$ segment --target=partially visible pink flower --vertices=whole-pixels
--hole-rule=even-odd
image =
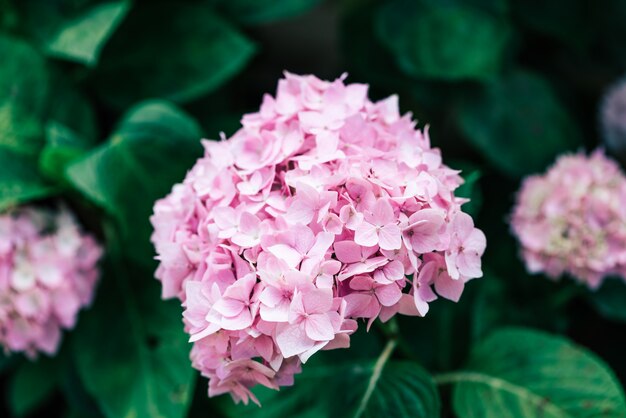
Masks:
[[[511,221],[512,230],[520,241],[523,258],[530,273],[542,272],[552,278],[568,274],[594,289],[600,286],[604,277],[611,275],[618,275],[626,279],[626,178],[615,162],[609,159],[599,150],[588,156],[581,154],[561,156],[546,174],[526,178],[518,195]]]
[[[257,402],[250,389],[258,384],[273,388],[292,384],[303,363],[318,351],[349,347],[358,319],[366,319],[368,329],[377,318],[386,321],[397,314],[424,316],[437,295],[457,301],[467,280],[481,276],[480,258],[484,249],[484,236],[460,209],[465,200],[453,196],[462,180],[458,173],[443,164],[440,151],[431,147],[428,132],[416,130],[410,115],[400,116],[396,95],[374,104],[367,97],[367,85],[344,83],[344,76],[332,82],[287,73],[279,82],[276,97],[265,95],[259,112],[243,116],[241,129],[226,141],[204,141],[205,154],[170,195],[156,203],[151,221],[156,229],[152,237],[160,263],[155,276],[163,283],[163,297],[179,297],[183,303],[185,327],[193,343],[191,364],[209,379],[209,396],[229,392],[235,401]],[[19,286],[30,287],[31,271],[24,270],[18,278]]]
[[[56,211],[24,207],[0,215],[0,344],[8,352],[24,352],[30,358],[36,357],[39,351],[51,355],[56,352],[60,343],[62,329],[74,328],[78,311],[91,303],[94,289],[99,275],[97,264],[102,252],[99,246],[91,235],[85,234],[69,211],[64,208]]]

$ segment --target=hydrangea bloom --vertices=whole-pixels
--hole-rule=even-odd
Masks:
[[[559,158],[554,166],[543,176],[532,176],[526,179],[517,197],[517,202],[512,217],[512,228],[521,243],[523,256],[529,271],[534,273],[543,272],[554,279],[566,272],[592,288],[597,288],[605,276],[615,274],[626,277],[626,179],[615,162],[611,161],[599,150],[588,157],[582,154],[563,156]]]
[[[614,152],[622,158],[626,156],[626,80],[622,80],[609,88],[602,101],[600,108],[600,121],[604,142],[609,150]]]
[[[0,215],[0,343],[6,351],[21,352],[32,358],[39,352],[54,354],[58,348],[61,337],[61,329],[69,329],[74,326],[79,309],[90,303],[98,276],[96,265],[101,255],[101,250],[93,237],[82,232],[72,215],[65,208],[57,212],[32,208],[22,208]]]
[[[228,140],[204,143],[206,153],[189,172],[182,184],[175,185],[170,195],[156,203],[152,222],[155,228],[153,239],[160,262],[156,275],[163,283],[163,297],[178,297],[183,301],[185,325],[194,343],[191,354],[193,365],[209,378],[209,396],[230,392],[235,400],[255,400],[249,389],[257,383],[272,388],[292,384],[301,364],[318,350],[349,347],[349,335],[357,329],[357,317],[366,319],[369,327],[377,317],[385,321],[397,313],[425,316],[429,303],[440,296],[457,301],[467,280],[481,276],[481,257],[486,244],[484,236],[460,207],[465,200],[454,196],[454,190],[463,182],[457,172],[443,165],[439,150],[430,147],[428,132],[417,131],[410,115],[400,116],[396,95],[375,104],[368,100],[366,84],[344,84],[342,78],[329,83],[312,76],[287,75],[279,83],[276,98],[266,94],[259,112],[243,116],[241,129]]]

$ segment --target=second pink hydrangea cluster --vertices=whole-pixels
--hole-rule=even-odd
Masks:
[[[543,272],[553,279],[567,273],[592,288],[597,288],[606,275],[620,275],[626,278],[626,179],[615,162],[611,161],[599,150],[588,157],[582,154],[559,157],[555,165],[544,175],[530,177],[525,180],[517,198],[517,203],[512,216],[512,228],[521,243],[523,254],[528,270],[534,273]]]
[[[437,294],[455,301],[459,299],[466,281],[481,276],[481,258],[486,244],[484,235],[460,207],[466,200],[454,196],[454,190],[463,182],[458,172],[443,165],[439,150],[431,148],[428,133],[416,130],[410,115],[400,116],[396,95],[376,103],[368,101],[366,84],[344,84],[342,78],[329,83],[312,76],[287,75],[279,83],[276,98],[266,94],[259,112],[243,116],[241,129],[228,140],[203,142],[206,153],[170,195],[156,203],[152,222],[155,228],[153,239],[160,262],[156,275],[162,281],[164,297],[180,297],[185,307],[184,322],[194,344],[191,355],[194,366],[209,378],[209,396],[230,392],[235,400],[255,400],[249,389],[257,383],[272,388],[292,384],[301,364],[318,350],[349,347],[349,337],[357,328],[356,318],[387,320],[397,313],[424,316]]]
[[[72,328],[76,321],[78,311],[91,301],[98,276],[97,263],[103,251],[92,237],[83,233],[74,218],[67,210],[53,211],[31,208],[22,208],[0,215],[0,344],[6,351],[24,352],[31,358],[39,352],[55,354],[60,342],[62,329]]]

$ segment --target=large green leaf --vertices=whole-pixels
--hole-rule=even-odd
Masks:
[[[407,9],[402,1],[390,2],[380,10],[377,21],[377,26],[379,37],[393,53],[401,69],[409,75],[448,80],[471,79],[489,79],[499,72],[503,62],[511,32],[509,25],[502,17],[493,15],[476,8],[467,7],[463,5],[414,4]]]
[[[51,97],[54,97],[54,102],[47,113],[47,121],[45,127],[45,144],[40,154],[39,161],[40,172],[47,178],[64,184],[65,169],[67,165],[82,155],[95,145],[97,137],[97,128],[93,109],[88,100],[61,75],[57,73],[53,79],[51,90]]]
[[[320,0],[217,0],[219,9],[236,21],[246,24],[254,24],[265,23],[286,18],[292,17],[305,12],[320,3]]]
[[[254,44],[227,22],[212,12],[210,8],[201,3],[150,2],[133,10],[103,51],[101,63],[94,76],[93,85],[100,95],[110,103],[122,108],[141,99],[152,98],[162,98],[180,102],[184,102],[210,92],[239,72],[251,57],[255,49]]]
[[[43,128],[42,121],[45,111],[49,80],[44,59],[38,54],[36,50],[22,40],[0,35],[0,108],[0,188],[0,210],[12,205],[49,194],[53,190],[42,180],[37,171],[37,155],[43,143]]]
[[[99,289],[96,302],[92,309],[82,314],[73,339],[73,354],[84,386],[97,402],[105,416],[109,418],[129,417],[138,418],[175,418],[184,417],[190,403],[194,380],[194,375],[189,358],[189,345],[183,330],[180,303],[160,301],[160,285],[152,277],[152,273],[122,261],[119,256],[114,256],[113,267],[108,266]],[[114,246],[120,245],[114,238],[109,237]],[[116,252],[123,251],[119,247]]]
[[[43,128],[40,120],[45,110],[48,88],[48,76],[45,61],[37,51],[24,41],[6,36],[0,34],[0,99],[0,148],[9,149],[15,152],[32,155],[37,153],[43,141]]]
[[[582,144],[580,129],[558,98],[549,83],[540,77],[529,72],[517,71],[485,86],[480,93],[464,100],[459,107],[457,113],[457,121],[460,129],[466,138],[495,166],[509,175],[518,176],[541,171],[563,152],[575,150]]]
[[[530,418],[626,417],[626,403],[623,391],[613,373],[603,361],[587,350],[572,343],[566,339],[530,329],[510,328],[495,332],[473,349],[466,371],[439,376],[438,383],[455,383],[453,398],[454,410],[459,417]]]
[[[226,409],[227,415],[234,417],[245,416],[253,418],[286,416],[297,418],[354,417],[352,418],[379,417],[415,418],[422,417],[435,418],[439,416],[440,403],[437,391],[429,374],[415,363],[390,361],[383,354],[376,363],[363,360],[339,363],[307,364],[303,366],[303,373],[295,377],[295,385],[278,392],[263,388],[256,391],[262,405],[261,409],[254,405],[247,407],[229,405]]]
[[[129,245],[128,252],[139,254],[141,259],[148,260],[152,258],[153,250],[149,242],[151,229],[149,218],[155,200],[164,196],[176,182],[181,181],[186,171],[201,154],[200,129],[195,121],[173,105],[160,101],[151,101],[142,103],[133,108],[126,114],[109,140],[72,163],[67,170],[67,177],[71,184],[91,200],[106,210],[118,220],[122,227],[123,237]]]
[[[34,362],[24,362],[16,371],[11,382],[9,393],[9,405],[14,415],[21,416],[33,411],[43,402],[49,398],[52,394],[57,382],[55,365],[51,359],[41,358]]]
[[[130,2],[125,0],[98,2],[92,1],[47,0],[21,0],[18,5],[22,14],[27,28],[39,42],[46,53],[52,56],[79,62],[92,66],[96,65],[102,48],[124,18],[130,7]]]

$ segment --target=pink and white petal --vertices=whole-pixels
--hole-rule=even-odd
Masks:
[[[401,231],[398,225],[394,224],[389,224],[381,228],[378,232],[378,243],[381,249],[386,250],[393,250],[400,249],[402,244],[402,240]]]
[[[326,314],[314,314],[307,317],[305,321],[303,321],[305,327],[305,331],[308,337],[316,341],[329,341],[333,339],[335,334],[333,327],[330,320]]]
[[[288,358],[303,353],[315,346],[315,342],[307,337],[303,324],[278,324],[276,331],[276,343],[283,357]]]
[[[354,242],[359,245],[367,247],[371,247],[377,245],[379,241],[379,239],[376,226],[368,222],[363,221],[355,231],[355,235]]]

